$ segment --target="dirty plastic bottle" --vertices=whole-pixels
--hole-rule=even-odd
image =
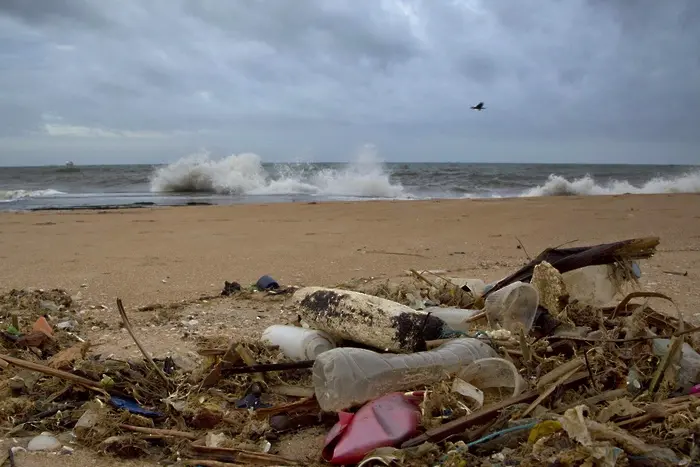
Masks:
[[[519,282],[515,282],[507,286],[494,292],[487,297],[485,302],[484,309],[491,328],[499,325],[515,334],[519,333],[519,328],[522,328],[525,334],[529,332],[533,324],[539,303],[539,296],[535,287],[528,283]]]
[[[448,307],[439,307],[429,307],[424,310],[423,311],[441,319],[450,329],[467,333],[470,329],[469,323],[465,323],[466,320],[481,312],[480,310],[473,310]]]
[[[391,392],[411,389],[418,386],[427,385],[443,379],[448,373],[453,373],[472,362],[484,358],[497,356],[496,352],[485,342],[472,338],[464,338],[450,341],[434,350],[410,354],[380,354],[366,349],[350,348],[339,348],[327,351],[317,357],[313,369],[313,381],[316,397],[323,411],[338,411],[367,401]]]
[[[279,347],[283,354],[289,358],[296,361],[309,360],[314,360],[322,353],[335,347],[335,343],[332,337],[321,331],[286,325],[272,325],[265,330],[262,335],[262,341]]]
[[[681,354],[680,367],[677,378],[677,383],[685,392],[700,381],[700,355],[687,343],[683,343]],[[659,338],[653,340],[652,345],[654,354],[659,357],[663,357],[668,351],[671,340]]]

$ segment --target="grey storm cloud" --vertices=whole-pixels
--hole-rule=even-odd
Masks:
[[[677,162],[690,162],[700,137],[700,0],[544,0],[535,3],[504,0],[128,0],[0,0],[0,163],[14,163],[20,154],[39,153],[48,161],[51,150],[109,155],[126,149],[151,155],[189,147],[212,146],[236,151],[263,150],[282,160],[291,147],[314,152],[320,158],[333,147],[342,158],[352,144],[373,140],[392,159],[422,159],[428,147],[452,160],[489,157],[507,146],[515,158],[528,158],[541,146],[578,141],[589,146],[632,144],[683,148]],[[468,107],[483,99],[488,110],[478,113]],[[515,150],[521,144],[530,148],[519,156]],[[467,150],[482,145],[481,157]],[[635,161],[631,153],[621,159]]]

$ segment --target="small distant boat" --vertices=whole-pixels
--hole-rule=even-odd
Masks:
[[[63,165],[65,166],[60,167],[58,170],[62,172],[74,172],[79,171],[81,170],[77,167],[76,167],[73,161],[68,161]]]

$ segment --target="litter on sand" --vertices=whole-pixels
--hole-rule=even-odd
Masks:
[[[70,455],[75,445],[120,458],[145,458],[164,465],[216,466],[255,465],[467,466],[472,465],[566,466],[697,465],[700,460],[700,357],[696,331],[677,307],[672,315],[653,308],[661,300],[675,306],[671,296],[640,289],[641,263],[655,253],[659,238],[643,238],[586,247],[550,248],[507,277],[487,283],[478,279],[448,277],[444,271],[409,271],[410,279],[399,284],[291,288],[265,275],[249,289],[228,280],[221,295],[208,300],[232,301],[245,294],[272,294],[289,304],[299,316],[298,325],[274,324],[258,340],[202,339],[199,348],[202,364],[152,357],[131,326],[125,305],[116,301],[123,325],[144,358],[124,361],[90,353],[90,342],[80,338],[80,322],[50,317],[72,307],[70,295],[62,291],[12,291],[0,298],[3,324],[0,359],[0,419],[5,438],[16,440],[5,459],[21,449]],[[321,442],[311,460],[279,455],[279,439],[291,442],[302,433],[311,433]]]

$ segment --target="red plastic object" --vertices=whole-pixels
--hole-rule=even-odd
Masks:
[[[421,417],[419,406],[422,396],[399,393],[390,393],[366,404],[355,414],[344,412],[339,412],[339,420],[329,432],[326,437],[322,454],[323,459],[333,464],[355,464],[360,462],[366,454],[377,448],[400,445],[404,441],[418,434],[418,429]]]

